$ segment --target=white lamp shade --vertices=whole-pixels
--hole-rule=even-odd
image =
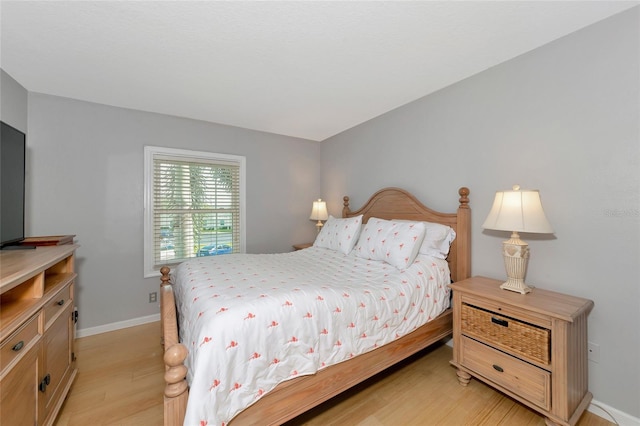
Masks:
[[[328,214],[326,204],[327,203],[319,199],[313,202],[312,213],[311,211],[310,220],[315,220],[322,221],[328,219]]]
[[[519,187],[514,186],[514,190],[502,191],[496,192],[494,202],[490,212],[482,227],[486,229],[533,233],[553,233],[553,230],[545,215],[540,198],[539,190],[519,190]]]

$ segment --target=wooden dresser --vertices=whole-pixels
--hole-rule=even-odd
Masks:
[[[472,375],[544,415],[547,425],[575,425],[593,397],[588,390],[587,353],[587,317],[593,306],[593,301],[535,288],[527,295],[499,289],[501,281],[480,277],[474,277],[453,284],[453,331],[454,347],[452,364],[458,368],[458,377],[461,384],[467,386]]]
[[[33,249],[0,252],[0,425],[49,425],[53,423],[76,374],[74,350],[74,282],[76,275],[74,268],[74,254],[77,246],[71,245],[40,247]]]

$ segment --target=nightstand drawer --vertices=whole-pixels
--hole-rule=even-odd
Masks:
[[[461,340],[461,358],[460,362],[463,366],[472,370],[489,380],[543,408],[548,411],[551,406],[550,386],[551,380],[551,374],[545,370],[517,359],[467,337],[463,336]]]
[[[550,362],[550,330],[533,325],[508,317],[491,312],[463,303],[461,311],[461,331],[463,335],[469,336],[517,356],[522,357],[547,366]]]

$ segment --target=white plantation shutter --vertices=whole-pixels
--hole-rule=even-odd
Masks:
[[[200,255],[218,255],[244,251],[244,226],[243,201],[244,157],[145,146],[145,177],[147,181],[145,187],[145,276],[155,275],[161,266],[175,264]]]

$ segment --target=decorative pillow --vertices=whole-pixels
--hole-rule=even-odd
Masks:
[[[337,218],[330,216],[322,228],[314,243],[314,247],[326,248],[341,252],[345,254],[349,254],[357,241],[361,229],[362,215],[350,218]]]
[[[395,221],[409,223],[424,223],[426,231],[424,239],[419,250],[419,253],[442,259],[446,259],[449,252],[451,243],[453,242],[456,236],[456,232],[449,226],[437,223],[427,222],[420,222],[396,219]]]
[[[425,225],[420,222],[395,222],[371,217],[364,227],[355,250],[356,256],[374,260],[382,260],[401,270],[405,269],[411,265],[417,255],[425,233]]]

